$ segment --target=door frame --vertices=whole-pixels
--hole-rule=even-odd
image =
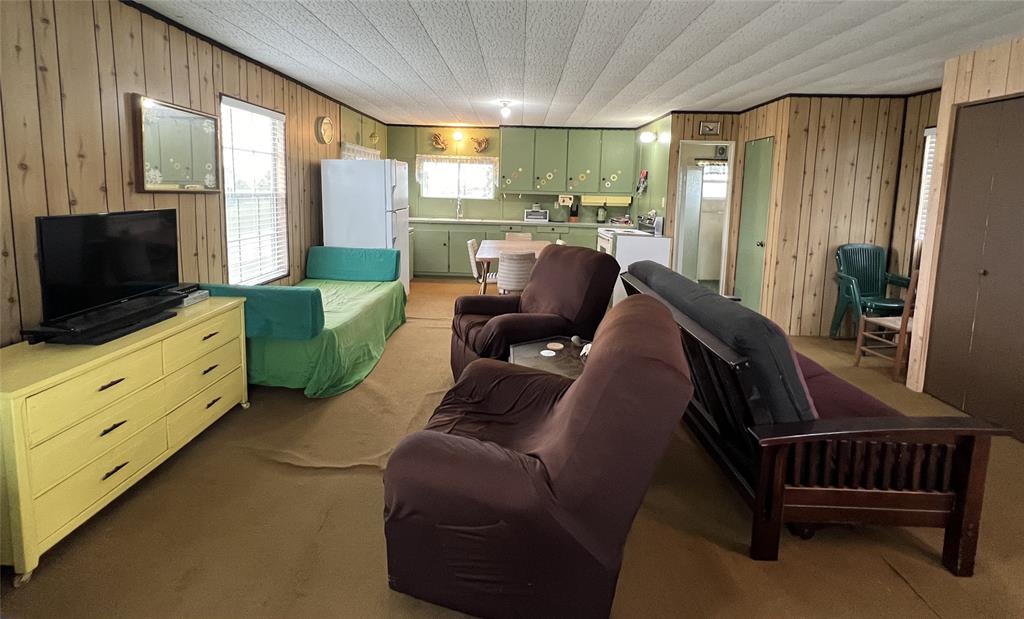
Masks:
[[[683,150],[686,145],[717,146],[728,146],[729,152],[726,162],[729,171],[727,180],[725,214],[723,225],[722,251],[718,294],[725,294],[724,288],[730,250],[729,241],[733,202],[732,197],[736,168],[736,141],[724,140],[713,141],[709,140],[680,140],[677,145],[676,195],[675,206],[675,219],[672,232],[673,240],[670,253],[670,262],[672,269],[676,271],[678,242],[682,239],[681,230],[684,210],[683,205],[685,198],[685,176],[687,167],[683,162]]]

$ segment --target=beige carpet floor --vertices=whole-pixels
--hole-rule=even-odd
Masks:
[[[390,450],[402,436],[421,427],[452,380],[448,366],[449,324],[454,296],[473,292],[471,281],[416,281],[410,301],[408,323],[395,332],[379,365],[365,382],[348,393],[326,400],[308,400],[298,391],[256,388],[248,412],[237,408],[44,556],[30,584],[11,590],[9,568],[4,568],[0,612],[11,618],[54,617],[451,617],[459,614],[389,591],[386,580],[381,471]],[[785,534],[778,563],[753,562],[746,555],[750,514],[721,473],[686,433],[681,431],[663,460],[630,533],[613,612],[613,617],[1024,617],[1024,485],[1021,481],[1024,444],[999,438],[993,447],[976,576],[965,580],[951,576],[939,564],[940,530],[869,527],[831,527],[806,542]],[[801,337],[795,346],[842,376],[909,414],[958,414],[941,403],[891,382],[881,365],[852,369],[850,343]]]

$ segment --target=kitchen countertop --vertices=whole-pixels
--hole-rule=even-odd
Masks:
[[[563,226],[582,228],[633,228],[633,225],[587,222],[546,222],[497,219],[475,219],[465,218],[461,219],[451,218],[409,217],[409,223],[437,224],[495,225],[509,225],[542,226],[546,225]]]

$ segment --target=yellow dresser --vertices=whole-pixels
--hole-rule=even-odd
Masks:
[[[15,567],[16,585],[26,581],[39,562],[39,556],[136,482],[237,404],[248,407],[245,360],[243,299],[216,297],[176,311],[175,317],[98,347],[19,343],[0,350],[0,562]]]

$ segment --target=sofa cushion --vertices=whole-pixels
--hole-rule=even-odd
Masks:
[[[310,279],[322,279],[344,281],[392,281],[398,279],[400,271],[399,251],[395,249],[377,248],[359,248],[314,246],[309,249],[305,276]]]
[[[813,400],[818,415],[823,419],[836,419],[858,417],[870,418],[877,417],[899,417],[903,415],[855,386],[839,378],[808,357],[797,353],[796,356],[809,392]]]
[[[242,297],[247,301],[244,308],[246,337],[270,337],[288,340],[306,340],[316,337],[323,329],[325,321],[321,291],[315,288],[308,288],[288,286],[253,286],[214,284],[202,284],[202,288],[209,291],[211,296]]]
[[[487,323],[493,316],[478,314],[457,314],[453,322],[453,332],[461,339],[472,347],[477,343],[476,340]]]
[[[604,315],[620,270],[615,258],[608,254],[582,247],[550,245],[542,251],[534,267],[529,280],[520,297],[520,313],[559,315],[574,326],[573,333],[588,339],[592,337]]]
[[[627,270],[663,298],[731,348],[748,359],[750,364],[752,423],[756,425],[814,420],[816,416],[809,396],[803,385],[786,336],[780,327],[765,317],[653,261],[640,261],[630,265]]]

